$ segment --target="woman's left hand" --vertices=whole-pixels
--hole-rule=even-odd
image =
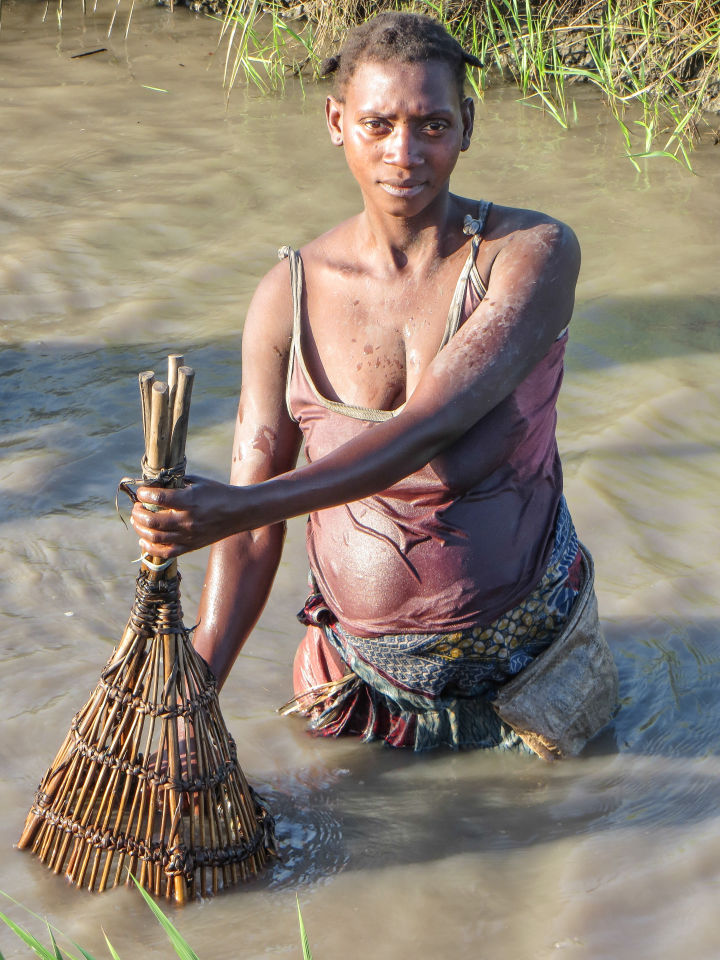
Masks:
[[[140,486],[137,490],[138,501],[133,506],[131,521],[139,536],[142,550],[154,557],[166,559],[203,547],[247,528],[243,523],[243,500],[241,488],[198,477],[186,477],[186,486],[180,489]],[[147,509],[145,505],[160,508],[156,510]]]

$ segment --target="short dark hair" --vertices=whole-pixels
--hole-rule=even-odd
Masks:
[[[339,53],[324,60],[320,65],[319,72],[321,76],[335,74],[335,87],[338,98],[342,100],[348,83],[361,62],[392,62],[409,63],[439,61],[447,64],[455,80],[461,101],[464,96],[464,85],[467,65],[481,67],[482,63],[477,57],[465,51],[458,41],[452,37],[439,21],[429,16],[411,13],[385,11],[350,29]]]

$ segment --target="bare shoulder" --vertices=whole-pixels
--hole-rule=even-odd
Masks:
[[[486,306],[489,311],[500,310],[505,320],[512,315],[521,326],[534,331],[529,341],[549,344],[570,322],[574,305],[575,289],[580,267],[580,248],[576,237],[571,228],[557,219],[536,211],[498,206],[491,210],[478,257],[478,266],[487,288]]]
[[[301,248],[301,254],[306,274],[322,281],[323,275],[328,276],[338,273],[357,273],[361,268],[362,258],[359,254],[356,236],[356,225],[359,218],[355,216],[345,220],[309,242]]]
[[[281,361],[287,362],[292,341],[294,310],[289,257],[283,257],[260,280],[249,306],[243,334],[243,354],[270,349]],[[307,288],[308,277],[312,287],[316,288],[331,280],[334,272],[348,270],[347,258],[348,236],[347,223],[342,223],[336,227],[303,245],[299,250],[304,278],[303,287]]]
[[[289,257],[282,257],[260,280],[250,303],[243,332],[243,354],[256,358],[270,350],[282,362],[287,362],[292,340],[294,311]],[[305,280],[310,275],[313,286],[323,279],[323,274],[345,269],[344,258],[348,243],[347,221],[303,245],[299,250]]]
[[[289,266],[286,260],[275,265],[260,281],[249,306],[242,334],[242,366],[241,409],[246,419],[264,423],[275,421],[283,416],[284,392],[292,340],[293,313]]]
[[[243,350],[262,348],[263,345],[272,347],[276,353],[287,356],[289,352],[292,334],[293,308],[289,264],[287,258],[274,265],[261,279],[249,305],[243,333]]]
[[[526,266],[536,272],[549,268],[557,275],[557,270],[574,284],[580,267],[580,245],[572,228],[558,219],[537,211],[497,205],[491,208],[485,233],[485,239],[490,257],[489,268],[495,267],[498,260],[502,262],[519,257],[526,261]]]
[[[259,482],[293,467],[296,459],[299,440],[298,428],[290,419],[285,403],[285,390],[292,337],[293,314],[289,267],[286,259],[274,265],[260,281],[249,306],[242,337],[242,380],[233,447],[231,482],[243,484]]]

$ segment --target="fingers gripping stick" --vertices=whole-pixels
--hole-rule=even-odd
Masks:
[[[185,470],[185,449],[194,372],[192,368],[183,365],[183,356],[173,355],[168,358],[168,383],[155,380],[153,372],[147,371],[139,375],[145,438],[145,454],[142,465],[143,481],[147,486],[182,487]],[[158,573],[168,569],[175,563],[173,559],[165,561],[145,553],[141,556],[143,564],[148,570]],[[155,512],[162,508],[152,505],[145,504],[145,509]]]

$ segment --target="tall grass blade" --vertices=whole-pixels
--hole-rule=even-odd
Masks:
[[[62,955],[58,947],[54,937],[52,929],[49,923],[46,922],[51,944],[54,952],[55,960],[63,960]]]
[[[628,159],[638,159],[663,158],[672,160],[681,165],[684,163],[676,155],[669,151],[663,150],[656,150],[654,151],[648,151],[630,154],[628,154]]]
[[[297,909],[303,955],[303,960],[312,960],[312,955],[310,949],[309,943],[303,920],[300,908],[299,899],[296,893]]]
[[[75,948],[79,950],[84,960],[95,960],[95,958],[87,951],[81,947],[76,943],[74,943]]]
[[[199,958],[181,934],[134,876],[130,876],[148,905],[165,931],[180,960],[199,960]]]
[[[103,934],[105,938],[106,943],[110,952],[112,960],[121,960],[121,959],[113,946],[104,930],[103,929]]]
[[[11,901],[15,905],[41,922],[45,923],[50,931],[51,939],[56,951],[58,950],[54,940],[51,926],[47,920],[25,906],[4,891],[0,890],[0,895]],[[75,956],[71,954],[65,949],[62,950],[70,960],[79,960]],[[0,960],[2,960],[1,955]]]
[[[20,939],[33,950],[36,956],[44,960],[56,960],[55,954],[51,952],[40,943],[36,938],[5,915],[0,912],[0,918],[15,934]]]

